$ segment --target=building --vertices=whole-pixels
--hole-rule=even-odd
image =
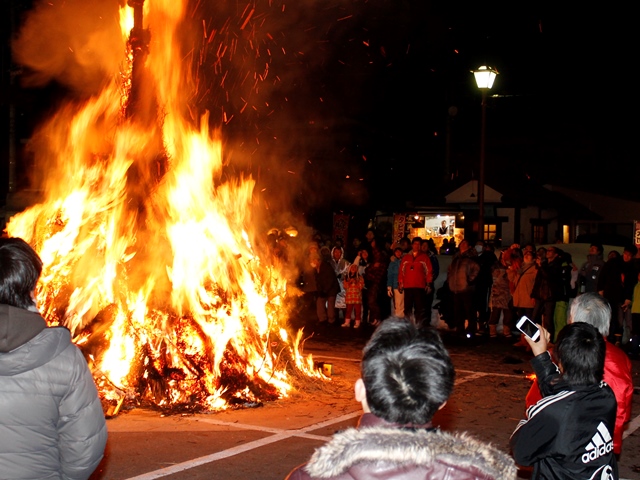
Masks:
[[[633,201],[552,185],[536,186],[531,184],[490,186],[485,184],[484,229],[482,239],[502,245],[534,243],[539,244],[599,241],[611,245],[630,244],[635,237],[635,222],[640,219],[640,202]],[[394,224],[394,240],[405,235],[433,238],[439,247],[444,237],[437,234],[435,229],[443,219],[450,227],[447,237],[455,240],[457,245],[462,238],[477,240],[478,218],[477,180],[471,180],[454,189],[444,196],[444,201],[435,205],[407,207],[404,211],[388,212],[377,212],[376,221],[388,221]]]

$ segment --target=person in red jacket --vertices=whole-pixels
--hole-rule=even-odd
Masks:
[[[433,288],[432,266],[428,255],[421,250],[422,239],[419,237],[414,237],[412,241],[412,251],[402,257],[398,275],[398,288],[399,292],[404,292],[404,296],[405,316],[409,318],[414,309],[415,325],[421,325],[427,318],[427,295]]]
[[[616,418],[613,438],[614,452],[617,456],[621,453],[624,425],[630,421],[633,389],[630,360],[622,350],[606,340],[606,347],[604,370],[604,380],[612,389],[616,398],[617,404]],[[593,325],[600,333],[606,339],[609,333],[609,324],[611,310],[606,300],[597,294],[593,293],[586,293],[577,297],[573,302],[570,310],[569,323],[582,322]],[[537,403],[542,397],[537,381],[532,384],[526,398],[526,409]]]

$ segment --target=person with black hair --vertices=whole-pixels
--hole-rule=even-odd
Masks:
[[[424,322],[430,323],[431,305],[427,305],[428,295],[433,288],[433,270],[429,256],[421,249],[423,240],[419,237],[414,237],[412,241],[412,251],[402,257],[398,273],[398,290],[404,293],[404,312],[406,317],[411,317],[412,313],[416,324],[420,325]]]
[[[42,262],[36,252],[20,238],[1,238],[0,246],[0,477],[16,479],[87,479],[98,465],[103,455],[107,437],[106,423],[93,378],[81,351],[71,343],[70,331],[63,327],[48,327],[36,308],[35,289],[42,270]]]
[[[550,333],[540,325],[540,339],[536,342],[526,337],[534,355],[532,363],[543,398],[527,410],[525,419],[520,421],[509,442],[518,465],[534,466],[532,479],[618,479],[618,469],[613,446],[614,427],[616,418],[616,399],[612,390],[603,380],[606,347],[604,337],[593,325],[583,322],[575,322],[567,325],[559,332],[553,352],[553,361],[547,349]]]
[[[329,261],[319,257],[313,257],[309,260],[316,273],[315,278],[317,288],[316,307],[316,311],[318,322],[318,330],[324,330],[326,333],[327,323],[334,326],[336,319],[336,311],[335,304],[336,298],[340,290],[340,285],[335,272]]]
[[[623,249],[622,275],[624,298],[621,306],[622,314],[622,323],[614,327],[614,335],[619,334],[617,342],[626,346],[631,335],[632,327],[632,323],[631,308],[634,288],[638,281],[638,273],[640,272],[636,257],[638,250],[634,244],[630,244]]]
[[[607,340],[610,328],[611,309],[606,299],[596,293],[588,292],[577,297],[572,303],[570,308],[569,323],[578,322],[584,322],[592,325],[598,330],[605,340],[606,347],[603,378],[613,391],[617,401],[616,422],[614,427],[613,444],[614,453],[618,455],[621,453],[625,424],[631,420],[631,414],[634,388],[631,367],[631,362],[624,351]],[[537,381],[533,382],[525,400],[527,408],[538,402],[542,397]]]
[[[626,296],[622,279],[623,271],[623,259],[618,251],[613,250],[608,253],[607,259],[598,278],[598,285],[597,283],[598,294],[602,296],[608,301],[611,308],[610,328],[608,340],[614,344],[621,345],[621,336],[620,332],[624,316],[622,306]]]
[[[587,261],[581,266],[579,274],[580,287],[580,293],[584,293],[597,292],[598,279],[605,262],[603,258],[603,245],[596,243],[592,243],[590,246],[587,257]]]
[[[455,371],[449,355],[434,328],[416,326],[410,320],[391,317],[383,322],[364,349],[361,366],[361,377],[355,383],[355,397],[361,404],[364,411],[357,428],[350,428],[335,435],[331,441],[316,451],[308,463],[293,470],[287,480],[308,480],[321,478],[331,480],[399,478],[467,480],[476,479],[515,480],[517,471],[514,462],[507,454],[464,433],[454,434],[441,431],[432,425],[433,415],[446,404],[454,385]]]

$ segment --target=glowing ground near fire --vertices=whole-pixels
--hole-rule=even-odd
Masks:
[[[286,329],[286,280],[277,266],[266,264],[254,247],[255,232],[251,232],[253,180],[243,177],[222,182],[223,157],[220,133],[210,127],[208,114],[194,115],[187,106],[193,80],[184,69],[177,32],[184,17],[185,4],[174,0],[136,0],[121,9],[122,60],[100,93],[85,101],[65,104],[41,128],[36,137],[36,155],[47,160],[42,202],[12,218],[6,231],[12,236],[23,238],[37,249],[45,265],[36,298],[40,311],[50,324],[66,325],[87,357],[109,414],[115,414],[124,402],[179,409],[213,410],[286,396],[296,374],[319,376],[310,357],[304,360],[298,350],[300,336],[292,338]]]

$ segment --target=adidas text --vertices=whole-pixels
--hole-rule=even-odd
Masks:
[[[596,430],[597,430],[590,442],[585,448],[587,452],[582,455],[582,462],[586,464],[594,460],[611,452],[613,448],[612,438],[607,428],[603,422],[601,421]]]
[[[585,453],[582,456],[582,462],[586,464],[606,454],[611,452],[613,448],[613,442],[609,442],[606,444],[600,445],[598,448]]]

